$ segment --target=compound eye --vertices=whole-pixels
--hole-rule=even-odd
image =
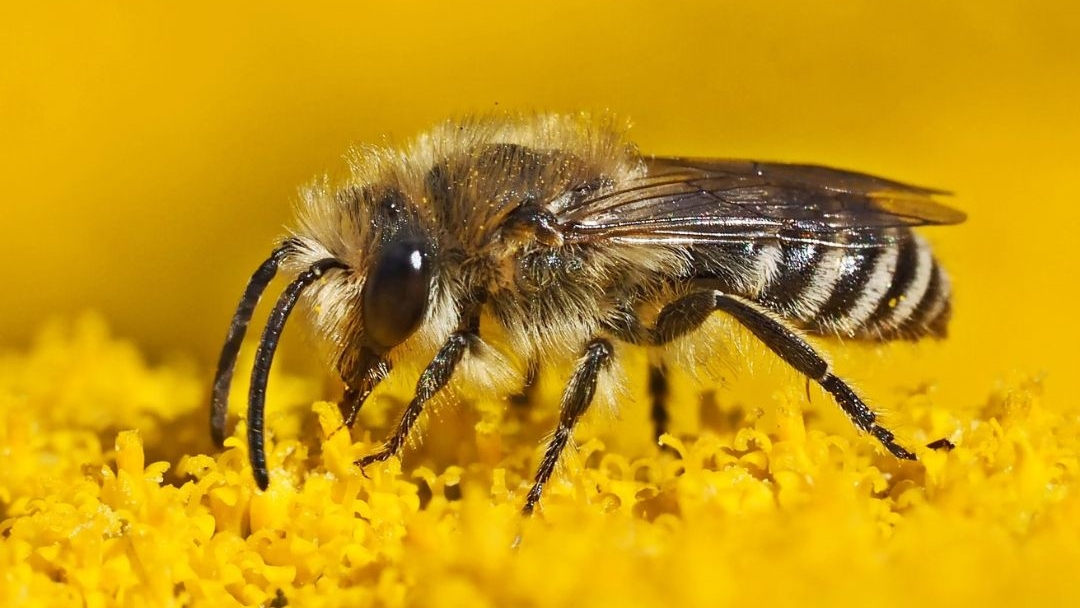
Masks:
[[[366,336],[374,346],[386,350],[401,343],[414,332],[422,320],[427,309],[432,270],[428,254],[419,241],[410,240],[388,243],[381,251],[367,277],[363,295],[363,311]]]

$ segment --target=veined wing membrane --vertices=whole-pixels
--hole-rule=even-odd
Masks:
[[[883,229],[960,223],[966,215],[934,200],[933,196],[947,193],[863,174],[819,166],[732,160],[703,160],[672,158],[647,159],[647,174],[618,190],[604,192],[555,211],[572,240],[610,239],[655,242],[712,242],[771,237],[832,241],[866,241],[859,236],[880,234]]]

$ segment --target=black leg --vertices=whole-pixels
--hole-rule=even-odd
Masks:
[[[341,401],[338,402],[338,408],[342,416],[343,421],[339,429],[352,427],[359,412],[368,395],[364,394],[363,390],[346,386]]]
[[[655,345],[662,344],[695,329],[714,311],[722,311],[730,315],[749,330],[779,357],[805,376],[815,381],[830,393],[856,426],[874,436],[897,458],[915,460],[914,454],[897,444],[893,433],[876,423],[876,415],[845,382],[831,372],[829,363],[794,330],[758,305],[742,298],[717,291],[704,291],[690,294],[670,304],[661,311],[653,335]]]
[[[650,364],[648,386],[651,399],[651,416],[654,428],[654,440],[658,443],[661,436],[668,431],[670,416],[666,406],[669,395],[669,387],[666,376],[666,370],[663,364]]]
[[[347,383],[342,400],[338,405],[343,417],[343,426],[351,429],[355,422],[361,408],[373,390],[386,376],[390,370],[390,364],[370,353],[366,352],[362,356],[361,373],[353,375],[357,378]]]
[[[668,431],[670,417],[667,406],[669,386],[666,376],[666,368],[663,363],[649,363],[648,387],[651,405],[650,413],[653,424],[654,439],[658,444],[660,436]],[[621,341],[633,344],[652,344],[653,331],[644,325],[632,304],[621,308],[616,320],[605,323],[605,330],[612,336]],[[707,314],[698,323],[704,320]]]
[[[584,355],[563,393],[559,423],[553,436],[549,442],[522,511],[523,516],[531,515],[542,494],[543,488],[553,473],[562,452],[571,438],[573,429],[581,416],[588,408],[593,399],[599,374],[610,362],[613,352],[611,343],[604,338],[594,338],[586,347]]]
[[[341,412],[343,419],[341,428],[352,428],[362,407],[366,400],[382,378],[380,377],[371,380],[365,379],[356,387],[347,385],[344,392],[342,399],[338,404],[339,411]]]
[[[354,384],[347,383],[345,387],[345,394],[341,395],[341,399],[338,403],[338,410],[341,415],[341,422],[331,435],[335,435],[345,429],[351,429],[356,422],[356,417],[360,415],[360,409],[381,381],[387,377],[386,373],[377,373],[373,370],[370,374],[362,378]]]
[[[416,387],[416,392],[403,414],[395,431],[380,450],[356,460],[355,464],[362,468],[372,463],[386,460],[397,453],[401,448],[409,433],[422,411],[424,404],[447,384],[471,343],[479,338],[475,329],[453,332],[422,373]]]

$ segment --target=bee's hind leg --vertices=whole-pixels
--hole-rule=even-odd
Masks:
[[[832,372],[828,361],[794,330],[757,304],[740,297],[713,290],[705,290],[688,294],[665,306],[658,316],[652,337],[654,345],[661,345],[695,329],[715,311],[724,311],[749,330],[771,350],[797,371],[816,382],[832,396],[857,427],[875,437],[894,456],[901,459],[914,460],[915,455],[897,443],[893,433],[876,422],[877,416],[853,390],[850,386]]]
[[[559,422],[554,434],[550,440],[535,476],[534,484],[527,496],[522,512],[525,517],[531,515],[541,496],[544,486],[552,475],[562,452],[571,439],[573,428],[592,402],[600,372],[608,366],[613,356],[613,348],[611,342],[603,338],[594,338],[586,346],[585,351],[562,396]]]

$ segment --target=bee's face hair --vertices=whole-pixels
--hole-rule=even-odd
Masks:
[[[432,247],[400,193],[384,189],[372,206],[370,196],[362,192],[353,192],[357,205],[349,213],[354,219],[366,215],[379,227],[366,253],[370,265],[364,274],[313,240],[300,237],[286,239],[254,273],[234,316],[218,366],[211,412],[211,426],[216,443],[223,444],[228,390],[240,345],[256,303],[281,264],[293,270],[297,275],[282,292],[266,323],[256,353],[249,391],[248,430],[253,468],[258,486],[264,490],[268,485],[263,444],[263,413],[269,372],[280,337],[295,305],[305,295],[311,314],[320,315],[329,310],[328,321],[346,332],[340,342],[350,347],[337,349],[337,363],[343,377],[358,383],[361,377],[380,377],[389,371],[385,353],[410,337],[423,320],[428,307],[432,275]]]
[[[338,259],[349,265],[351,272],[327,275],[308,289],[301,301],[323,341],[325,353],[344,378],[355,382],[365,375],[385,373],[385,367],[395,356],[393,352],[416,332],[430,309],[434,288],[434,269],[438,252],[437,242],[414,199],[417,195],[391,176],[383,175],[362,183],[350,184],[331,191],[324,181],[305,191],[300,227],[294,233],[295,253],[284,260],[284,266],[296,274],[321,259]]]

